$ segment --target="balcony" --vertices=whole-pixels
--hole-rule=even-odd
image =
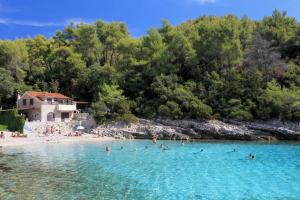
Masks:
[[[58,104],[57,106],[57,110],[60,111],[75,111],[76,109],[76,104]]]

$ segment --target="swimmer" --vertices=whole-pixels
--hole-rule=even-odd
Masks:
[[[252,156],[251,152],[248,157],[249,160],[253,160],[255,158],[253,154]]]
[[[123,147],[122,145],[120,149],[121,149],[122,151]]]
[[[161,143],[160,148],[163,148],[165,146],[162,144]]]
[[[200,152],[203,152],[205,150],[201,149]]]
[[[236,152],[236,149],[234,147],[233,152]]]
[[[112,149],[108,146],[106,146],[106,152],[110,152],[111,150]]]
[[[182,141],[181,145],[184,146],[186,144]]]
[[[168,150],[169,150],[169,147],[168,146],[164,146],[163,149],[163,151]]]
[[[155,138],[153,138],[152,141],[153,144],[156,144],[157,143],[157,139]]]

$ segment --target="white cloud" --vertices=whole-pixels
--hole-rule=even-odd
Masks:
[[[0,24],[9,25],[19,25],[23,26],[42,27],[53,27],[66,26],[71,24],[71,22],[75,24],[76,25],[82,23],[92,23],[96,21],[95,19],[91,19],[75,18],[71,18],[66,20],[54,22],[55,21],[51,21],[45,22],[47,21],[26,20],[22,20],[9,18],[1,18],[0,16]]]
[[[67,26],[71,24],[71,22],[75,24],[76,25],[82,23],[88,23],[90,24],[96,21],[96,19],[92,19],[74,18],[70,18],[66,20],[58,21],[46,21],[28,20],[23,20],[8,18],[1,18],[0,16],[0,25],[19,25],[23,26],[42,27],[52,27]]]
[[[24,26],[41,27],[48,27],[59,26],[63,26],[64,24],[65,23],[55,22],[49,22],[35,21],[21,20],[5,18],[0,18],[0,24],[11,25],[20,25]]]
[[[75,24],[76,25],[82,23],[92,23],[96,20],[87,19],[79,18],[72,18],[65,20],[65,25],[69,25],[71,22]]]

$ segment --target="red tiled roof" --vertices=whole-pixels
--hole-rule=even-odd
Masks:
[[[51,97],[57,99],[71,99],[71,98],[66,96],[59,93],[54,93],[44,92],[28,91],[27,92],[30,96],[39,97]]]

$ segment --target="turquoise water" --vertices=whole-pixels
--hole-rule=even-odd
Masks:
[[[289,143],[265,144],[242,142],[208,142],[190,143],[183,146],[178,142],[172,141],[158,141],[158,145],[152,145],[150,141],[117,141],[108,143],[62,144],[50,144],[39,147],[33,146],[14,148],[0,149],[0,200],[13,199],[110,199],[116,200],[121,199],[139,200],[148,199],[178,200],[185,199],[229,200],[240,199],[252,200],[267,199],[300,199],[300,143]],[[163,151],[158,147],[162,143],[169,146],[169,150]],[[256,156],[254,160],[247,160],[248,153],[252,153]],[[112,150],[108,155],[105,151],[105,145],[111,146]],[[235,148],[236,152],[231,151]]]

